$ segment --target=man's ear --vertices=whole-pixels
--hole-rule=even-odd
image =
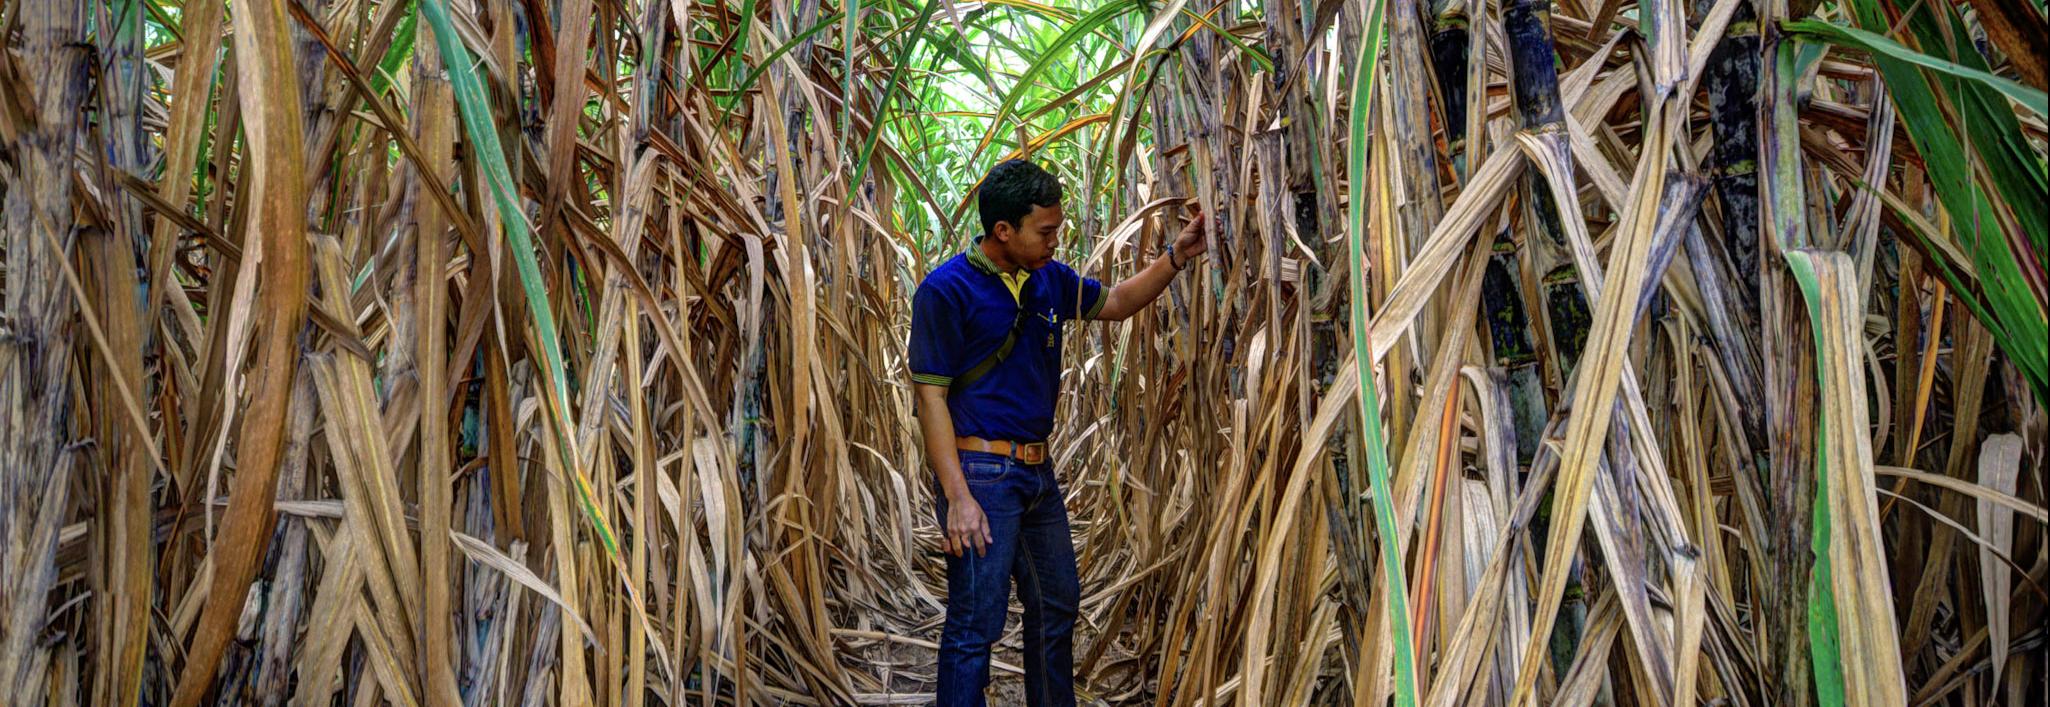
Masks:
[[[989,236],[998,243],[1007,243],[1016,232],[1016,226],[1010,222],[1004,221],[999,221],[992,226]]]

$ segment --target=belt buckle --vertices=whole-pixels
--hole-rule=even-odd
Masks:
[[[1021,461],[1030,464],[1039,464],[1045,461],[1047,446],[1045,442],[1036,442],[1024,444],[1014,444],[1014,456]]]

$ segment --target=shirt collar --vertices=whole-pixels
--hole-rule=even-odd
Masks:
[[[966,255],[970,265],[987,274],[997,276],[1013,297],[1014,302],[1022,303],[1022,294],[1024,285],[1032,272],[1020,267],[1014,272],[1005,272],[979,248],[979,244],[969,248]]]
[[[985,273],[995,275],[1003,275],[1004,271],[982,251],[978,244],[970,246],[966,253],[968,262],[977,269]]]

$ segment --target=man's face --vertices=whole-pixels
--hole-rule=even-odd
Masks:
[[[1027,270],[1036,270],[1051,261],[1055,246],[1059,241],[1065,222],[1065,215],[1062,206],[1056,205],[1051,207],[1034,206],[1031,212],[1021,219],[1014,230],[1009,223],[997,223],[998,236],[1004,236],[1008,230],[1008,237],[998,239],[1010,261]]]

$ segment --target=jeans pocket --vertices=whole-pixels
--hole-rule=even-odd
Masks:
[[[987,485],[996,483],[1004,479],[1010,472],[1013,465],[1005,459],[963,458],[961,462],[962,473],[966,482],[972,485]]]

